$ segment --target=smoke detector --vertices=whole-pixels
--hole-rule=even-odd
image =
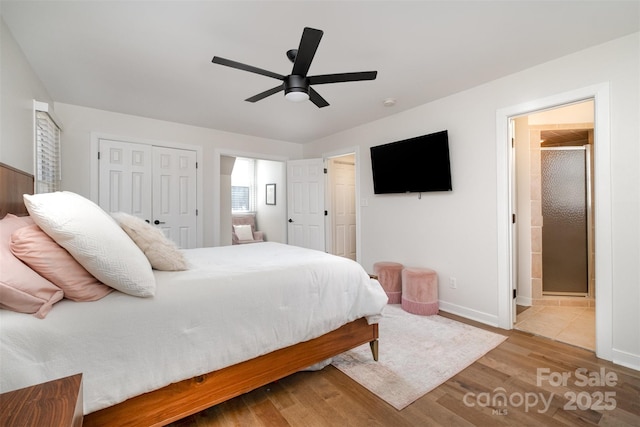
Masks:
[[[386,107],[393,107],[396,103],[396,99],[392,98],[388,98],[383,101],[383,105]]]

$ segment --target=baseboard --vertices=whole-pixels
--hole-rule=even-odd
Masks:
[[[634,354],[619,350],[613,348],[612,353],[612,362],[616,364],[640,371],[640,355]]]
[[[517,296],[516,299],[516,303],[517,305],[526,306],[531,306],[533,305],[532,302],[533,301],[531,297],[519,296]]]
[[[498,327],[498,316],[482,312],[465,307],[439,300],[439,306],[440,310],[482,323],[486,324],[490,326]]]

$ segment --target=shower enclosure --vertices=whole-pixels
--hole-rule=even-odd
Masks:
[[[542,287],[543,295],[564,295],[585,296],[589,295],[590,261],[590,203],[590,154],[589,145],[579,146],[545,147],[541,148],[541,180],[543,225],[542,230]]]

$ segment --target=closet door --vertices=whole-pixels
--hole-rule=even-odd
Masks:
[[[197,223],[196,218],[196,163],[197,157],[195,151],[153,146],[153,223],[162,229],[165,234],[182,248],[195,248]]]
[[[101,139],[99,143],[99,205],[107,212],[126,212],[151,222],[152,216],[151,192],[152,188],[152,147],[148,145]]]
[[[107,212],[126,212],[145,220],[162,230],[164,234],[182,248],[194,248],[197,244],[197,232],[196,167],[197,155],[195,151],[152,146],[152,145],[101,139],[99,143],[99,205]]]

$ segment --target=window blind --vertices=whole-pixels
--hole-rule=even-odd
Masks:
[[[48,113],[43,111],[36,111],[36,126],[35,135],[36,139],[35,156],[35,193],[42,193],[53,192],[60,190],[61,177],[60,156],[60,130]]]

